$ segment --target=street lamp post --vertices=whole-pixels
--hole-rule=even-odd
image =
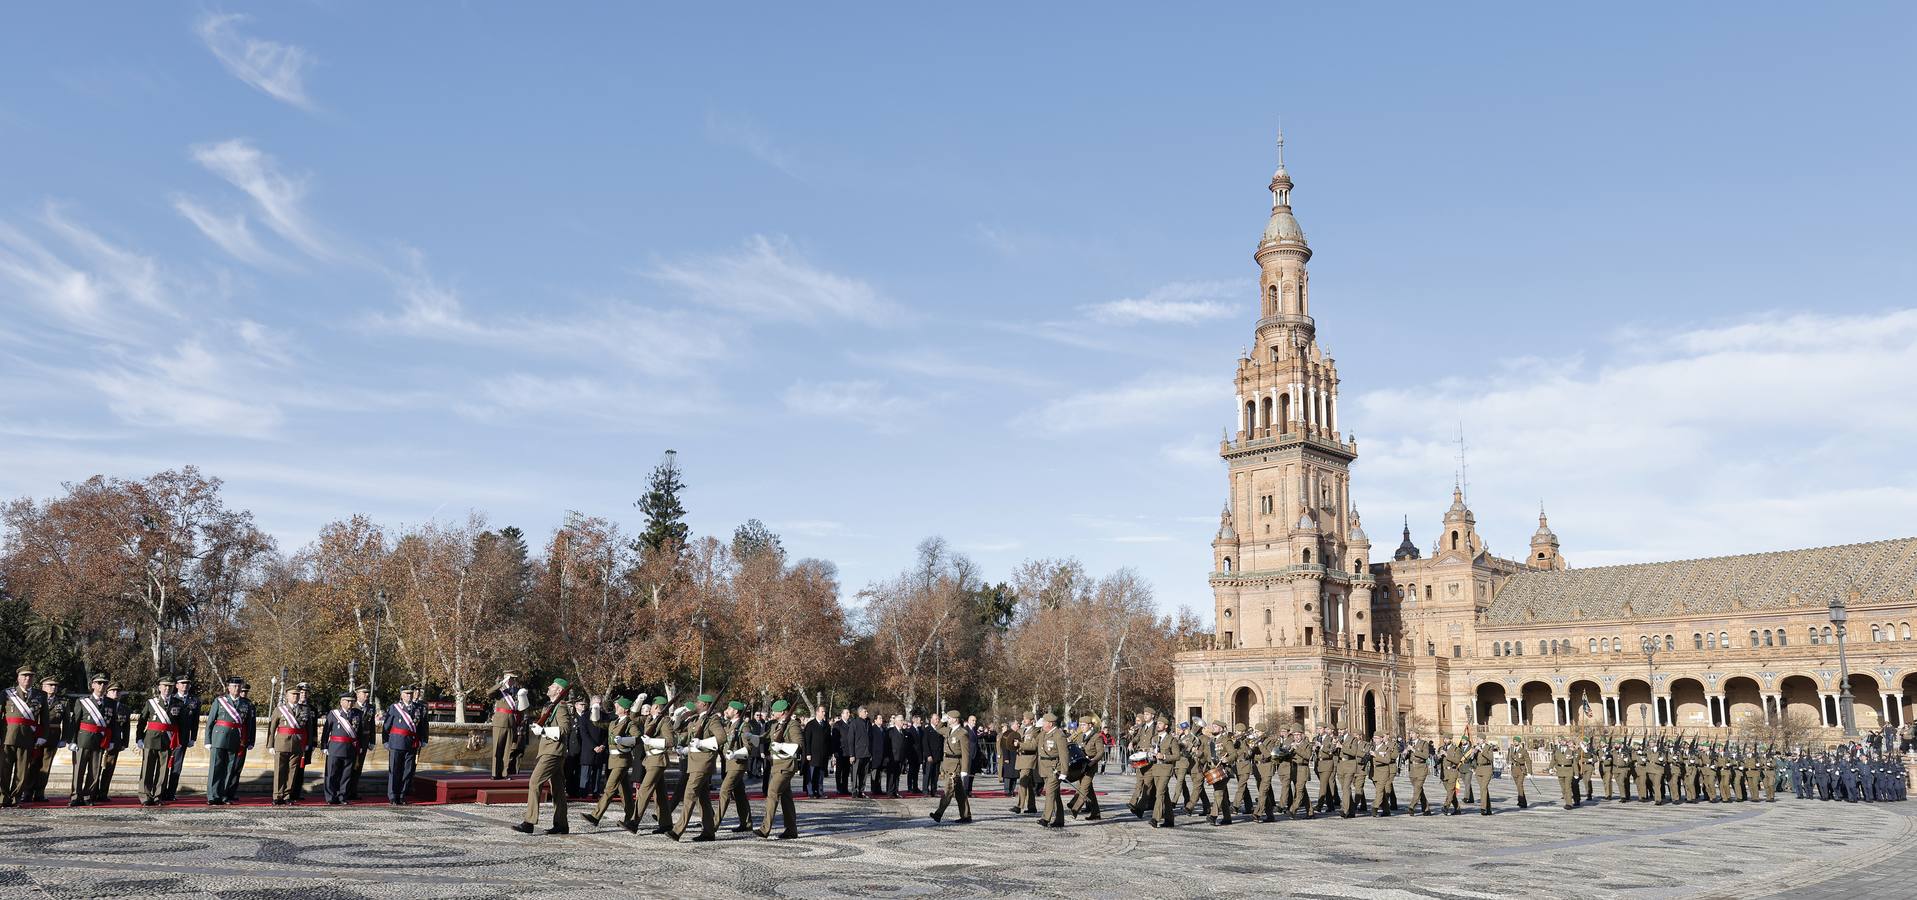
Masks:
[[[1650,718],[1656,711],[1655,676],[1654,658],[1660,647],[1653,636],[1643,636],[1640,642],[1641,650],[1646,656],[1649,675],[1650,709],[1647,713],[1645,725],[1650,728]],[[1657,716],[1659,723],[1661,728],[1661,716]]]
[[[1848,614],[1844,596],[1840,594],[1832,598],[1829,604],[1829,618],[1834,626],[1838,649],[1840,672],[1839,717],[1845,736],[1849,738],[1857,737],[1853,706],[1853,696],[1849,682],[1845,649],[1846,623]]]

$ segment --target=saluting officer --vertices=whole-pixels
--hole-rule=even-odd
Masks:
[[[91,692],[75,700],[67,720],[69,724],[66,739],[74,747],[74,763],[68,807],[88,805],[100,790],[100,781],[107,748],[112,739],[113,723],[112,705],[105,695],[109,679],[103,674],[96,674],[90,681]]]
[[[528,784],[527,809],[525,819],[513,828],[523,833],[530,834],[539,818],[540,789],[549,785],[554,808],[553,826],[545,830],[547,834],[567,834],[570,830],[566,815],[567,788],[564,779],[564,762],[567,740],[574,726],[574,713],[564,697],[570,681],[557,677],[547,688],[548,703],[533,720],[531,735],[537,738],[535,762]]]
[[[215,699],[209,711],[205,743],[210,755],[206,805],[213,806],[230,804],[236,797],[238,761],[245,752],[251,717],[251,704],[240,696],[243,678],[228,677],[225,694]]]
[[[518,686],[516,673],[506,671],[492,693],[493,709],[491,728],[493,747],[491,779],[501,780],[516,774],[518,760],[524,735],[524,717],[529,705],[527,692]]]
[[[142,751],[141,794],[142,806],[157,806],[163,801],[173,752],[181,743],[179,719],[184,716],[183,705],[173,692],[174,681],[163,678],[156,686],[157,694],[146,701],[141,710],[137,726]]]
[[[297,787],[303,776],[302,758],[306,751],[310,726],[303,708],[298,701],[299,688],[287,688],[281,702],[276,705],[268,720],[268,748],[274,755],[273,796],[272,804],[277,805],[297,804],[300,797]]]
[[[973,734],[962,723],[962,718],[957,710],[950,710],[945,713],[942,726],[937,729],[941,739],[941,753],[942,763],[940,767],[943,791],[938,807],[930,816],[936,822],[940,822],[949,804],[956,802],[959,816],[956,822],[967,823],[971,821],[969,791],[973,766]]]
[[[429,721],[423,704],[418,701],[419,692],[411,685],[400,688],[399,699],[388,710],[381,727],[383,741],[388,751],[388,799],[390,805],[406,805],[416,768],[418,754],[429,739]]]

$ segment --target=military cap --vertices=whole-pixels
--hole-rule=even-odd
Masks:
[[[633,699],[621,697],[615,700],[614,705],[621,709],[630,709],[633,705]]]
[[[229,685],[244,685],[245,683],[244,679],[238,676],[232,676],[227,679],[225,683]]]
[[[166,687],[171,687],[173,683],[170,679],[162,678],[157,682],[157,686]]]
[[[1077,723],[1081,725],[1091,725],[1095,724],[1093,717],[1086,715],[1078,718]]]
[[[184,675],[179,675],[174,678],[176,683],[191,683],[191,677]]]
[[[293,689],[300,690],[308,690],[308,684],[304,682],[300,682],[295,684]]]
[[[1233,725],[1233,731],[1236,733],[1246,733],[1249,729],[1247,723],[1240,722]]]
[[[95,674],[88,683],[93,684],[109,682],[111,680],[104,674]]]
[[[1141,710],[1141,714],[1150,717],[1156,717],[1156,711],[1149,707],[1145,707]]]
[[[410,685],[406,685],[399,688],[399,693],[415,693],[416,689]]]
[[[732,700],[727,704],[729,708],[734,710],[743,711],[746,709],[746,705],[743,701]]]
[[[338,699],[345,700],[351,700],[355,699],[355,694],[349,690],[345,692],[341,692],[338,696]]]
[[[242,693],[250,691],[250,682],[246,682],[242,681],[241,685],[241,689]]]
[[[42,678],[40,683],[43,685],[52,684],[59,684],[59,678],[54,675],[49,675]]]
[[[695,708],[695,704],[693,700],[688,700],[683,703],[682,707],[687,710],[692,710]]]
[[[371,693],[370,687],[362,686],[355,689],[354,693],[358,694],[362,693],[369,694]]]
[[[1058,720],[1057,716],[1053,713],[1048,712],[1042,717],[1042,721],[1048,723],[1055,724]]]
[[[36,674],[35,670],[30,666],[22,666],[17,670],[16,675],[26,675],[30,676]]]
[[[773,702],[770,710],[775,713],[785,711],[789,708],[789,704],[784,698]]]
[[[562,678],[555,678],[551,683],[563,689],[571,687],[568,679]]]
[[[710,704],[714,702],[716,698],[710,694],[701,694],[696,697],[698,702]]]
[[[944,714],[948,717],[955,719],[963,718],[958,710],[954,709],[953,710],[949,710]]]
[[[122,690],[121,685],[116,682],[110,682],[105,690],[112,691]]]

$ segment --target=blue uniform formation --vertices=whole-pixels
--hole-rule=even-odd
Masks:
[[[1798,753],[1791,758],[1787,767],[1796,796],[1801,799],[1838,800],[1852,802],[1886,802],[1907,800],[1908,775],[1901,753],[1879,751],[1856,744],[1847,744],[1819,753]]]

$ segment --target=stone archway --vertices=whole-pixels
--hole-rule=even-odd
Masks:
[[[1370,740],[1376,735],[1378,710],[1377,705],[1377,696],[1375,691],[1366,690],[1363,697],[1363,734],[1366,740]]]
[[[1258,708],[1258,699],[1256,691],[1247,685],[1239,688],[1233,692],[1231,705],[1232,713],[1232,724],[1241,723],[1256,727],[1253,717]]]
[[[1605,724],[1604,700],[1601,689],[1597,683],[1589,679],[1579,679],[1572,682],[1567,688],[1566,705],[1569,715],[1568,722],[1573,725],[1600,726]]]
[[[1620,724],[1632,728],[1654,727],[1656,723],[1655,713],[1652,707],[1652,695],[1649,683],[1643,679],[1631,678],[1620,682],[1618,691],[1621,720]]]
[[[1725,680],[1723,687],[1723,697],[1727,716],[1726,724],[1734,727],[1749,722],[1763,723],[1765,716],[1762,691],[1756,679],[1746,676],[1734,676]]]
[[[1818,683],[1813,678],[1803,675],[1789,675],[1780,682],[1780,692],[1783,714],[1787,720],[1797,716],[1813,725],[1823,725],[1824,717]]]
[[[1505,724],[1514,724],[1509,721],[1509,704],[1506,690],[1503,684],[1496,682],[1485,682],[1477,686],[1475,694],[1476,704],[1474,724],[1481,727],[1489,726],[1494,723]]]
[[[1670,682],[1670,700],[1673,710],[1673,724],[1682,728],[1702,728],[1712,725],[1708,701],[1701,681],[1692,677],[1679,677]]]
[[[1520,688],[1520,706],[1524,714],[1524,724],[1530,726],[1555,725],[1557,721],[1553,705],[1553,696],[1549,685],[1542,681],[1526,681]]]
[[[1881,729],[1882,725],[1882,697],[1877,679],[1868,673],[1852,672],[1850,676],[1850,685],[1852,694],[1855,726],[1860,735]]]

